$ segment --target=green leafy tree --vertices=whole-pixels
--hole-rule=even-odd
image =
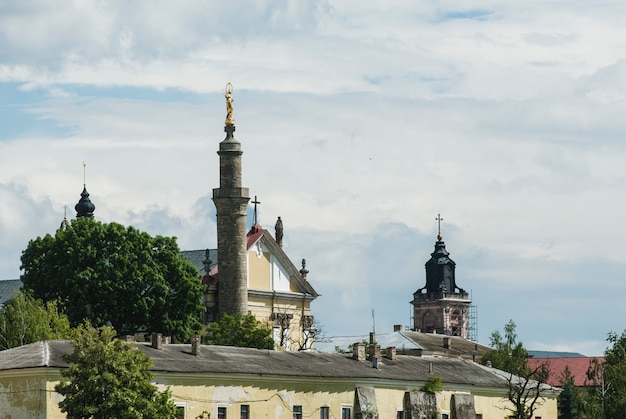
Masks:
[[[69,366],[60,372],[67,381],[62,381],[54,389],[65,398],[59,404],[61,411],[66,413],[69,419],[79,418],[106,419],[112,418],[125,419],[171,419],[176,417],[176,407],[170,398],[169,390],[161,392],[151,383],[153,376],[149,369],[153,361],[136,347],[115,338],[116,334],[113,328],[105,326],[95,329],[85,323],[79,327],[73,340],[74,352],[64,357]]]
[[[531,369],[528,364],[528,354],[522,343],[517,341],[516,324],[511,320],[504,326],[504,336],[497,330],[491,333],[490,343],[493,350],[484,355],[481,360],[482,363],[507,372],[507,396],[513,407],[509,409],[512,415],[510,417],[516,419],[531,419],[536,409],[543,403],[545,394],[549,387],[545,385],[549,376],[549,369],[546,363]]]
[[[234,315],[224,314],[219,322],[214,322],[209,324],[206,337],[208,343],[214,345],[245,347],[261,349],[274,349],[274,341],[271,335],[272,331],[262,326],[253,315],[243,315],[239,312]]]
[[[93,325],[111,325],[122,334],[133,334],[140,330],[148,332],[161,332],[172,337],[174,341],[185,342],[200,329],[199,315],[203,309],[201,302],[202,290],[197,270],[180,254],[175,238],[158,236],[153,237],[132,227],[127,228],[117,223],[104,224],[84,216],[73,221],[68,228],[30,241],[21,258],[23,273],[21,278],[25,289],[32,290],[34,297],[48,301],[61,300],[71,324],[75,326],[88,318]]]
[[[57,301],[49,301],[45,303],[41,300],[33,298],[31,293],[20,291],[16,296],[10,299],[0,313],[0,350],[7,349],[43,340],[70,338],[70,324],[68,318],[60,309]]]
[[[605,363],[601,365],[600,382],[601,386],[597,389],[602,393],[600,399],[603,406],[604,418],[609,419],[623,418],[626,411],[626,330],[620,335],[613,332],[609,333],[607,340],[611,345],[605,350]]]
[[[582,419],[604,419],[604,405],[605,399],[608,389],[605,384],[602,373],[604,362],[598,358],[591,358],[589,364],[586,374],[585,381],[583,388],[579,392],[581,397],[580,414]]]
[[[558,406],[558,419],[580,419],[579,410],[579,406],[581,402],[581,398],[577,389],[574,384],[574,378],[568,366],[566,366],[560,378],[562,390],[559,395],[557,402]]]

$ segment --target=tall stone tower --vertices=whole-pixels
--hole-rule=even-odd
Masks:
[[[248,308],[246,225],[246,210],[249,199],[249,189],[242,187],[242,155],[241,144],[235,139],[234,134],[235,129],[232,102],[232,87],[229,82],[226,88],[226,102],[227,114],[225,125],[226,138],[219,144],[220,174],[220,187],[213,189],[213,200],[216,207],[217,219],[217,236],[219,280],[218,285],[218,315],[239,313],[247,314]]]
[[[414,322],[413,329],[427,333],[435,333],[453,336],[459,336],[468,340],[470,329],[470,313],[471,301],[468,293],[457,286],[455,278],[455,262],[450,258],[441,235],[440,223],[442,219],[438,215],[439,227],[435,249],[430,258],[425,264],[426,272],[426,285],[415,292],[412,301],[414,316]]]

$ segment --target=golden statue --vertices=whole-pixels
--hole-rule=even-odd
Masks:
[[[225,90],[226,106],[227,115],[226,116],[225,125],[229,126],[233,126],[234,124],[233,109],[232,103],[233,101],[232,96],[232,92],[233,88],[231,83],[229,82],[226,86]]]

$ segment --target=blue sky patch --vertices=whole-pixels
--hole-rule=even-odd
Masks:
[[[485,21],[493,17],[493,11],[481,10],[477,9],[475,10],[467,10],[451,11],[439,12],[435,17],[435,22],[444,22],[452,20],[463,20],[461,19],[472,20]]]
[[[47,136],[61,136],[68,132],[67,128],[58,126],[53,120],[40,118],[37,114],[28,112],[29,108],[42,102],[48,99],[48,93],[41,89],[26,91],[19,89],[20,83],[0,83],[0,125],[2,128],[0,131],[0,141],[9,141],[14,139],[43,134]]]

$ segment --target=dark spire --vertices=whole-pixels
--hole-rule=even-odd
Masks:
[[[93,213],[95,209],[95,205],[91,201],[89,198],[89,194],[86,189],[85,185],[81,194],[81,198],[77,204],[76,203],[75,209],[77,213],[76,217],[93,217]]]
[[[435,292],[440,292],[453,293],[457,291],[464,292],[456,285],[455,278],[455,269],[456,265],[454,261],[449,257],[449,253],[446,249],[445,243],[442,239],[441,228],[441,222],[443,219],[439,213],[435,219],[438,223],[438,233],[434,251],[431,255],[431,258],[425,263],[426,271],[426,292],[430,293]]]
[[[211,250],[207,249],[205,251],[205,258],[202,262],[204,266],[204,271],[205,269],[206,274],[209,274],[211,269],[212,260],[210,258],[210,251]]]
[[[86,189],[85,176],[85,172],[86,164],[87,163],[83,162],[84,174],[84,188],[81,194],[81,198],[77,204],[76,203],[75,209],[77,213],[76,217],[93,217],[93,213],[95,209],[95,206],[88,197],[90,196]]]

